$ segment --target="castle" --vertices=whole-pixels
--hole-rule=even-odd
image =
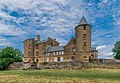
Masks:
[[[94,48],[91,46],[91,32],[92,26],[89,24],[87,22],[84,16],[83,16],[80,22],[75,28],[76,38],[71,38],[69,42],[64,46],[59,46],[59,42],[54,39],[53,39],[49,37],[48,38],[47,40],[40,40],[40,35],[38,35],[36,36],[36,40],[33,38],[28,39],[24,41],[24,62],[30,62],[28,63],[37,62],[72,62],[76,61],[87,62],[91,59],[98,59],[98,51]]]

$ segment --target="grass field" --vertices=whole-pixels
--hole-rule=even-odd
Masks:
[[[79,70],[14,70],[0,71],[0,83],[120,83],[120,69],[83,69]]]

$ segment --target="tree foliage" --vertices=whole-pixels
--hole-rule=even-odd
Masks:
[[[22,58],[23,56],[22,52],[17,49],[15,49],[12,47],[7,47],[0,50],[0,69],[6,69],[9,65],[10,64],[14,62],[22,62]]]
[[[114,52],[114,58],[116,59],[120,59],[120,41],[117,41],[115,45],[114,43],[114,47],[112,51]]]

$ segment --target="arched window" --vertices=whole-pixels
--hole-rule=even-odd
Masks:
[[[71,58],[71,61],[74,62],[75,61],[75,57],[74,54]]]
[[[39,62],[38,58],[37,60],[36,58],[36,62]]]

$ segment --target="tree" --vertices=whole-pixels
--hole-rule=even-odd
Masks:
[[[23,56],[22,52],[17,49],[15,49],[12,47],[7,47],[0,50],[0,69],[6,69],[11,63],[16,62],[22,62],[22,58]]]
[[[8,58],[1,58],[0,61],[0,70],[5,70],[10,64],[14,62],[14,59]]]
[[[114,58],[116,59],[120,59],[120,41],[117,41],[115,45],[114,43],[114,48],[112,50],[114,53]]]

